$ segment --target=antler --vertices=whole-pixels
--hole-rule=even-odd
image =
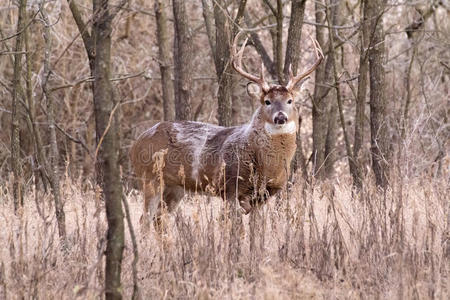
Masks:
[[[310,68],[305,72],[294,77],[293,75],[291,65],[289,68],[290,78],[288,83],[286,87],[290,91],[295,85],[314,71],[322,61],[324,57],[322,50],[317,40],[313,39],[310,35],[311,40],[312,40],[315,52],[316,58],[317,56],[317,61],[315,62],[311,68]]]
[[[261,70],[260,77],[251,74],[243,70],[242,63],[242,59],[245,48],[248,38],[246,38],[244,42],[239,51],[236,50],[239,37],[242,32],[241,30],[236,36],[233,43],[232,48],[232,64],[235,70],[244,77],[253,82],[259,85],[264,92],[268,92],[270,88],[268,84],[264,78],[264,67],[262,62],[261,64]],[[236,60],[237,57],[237,62]]]

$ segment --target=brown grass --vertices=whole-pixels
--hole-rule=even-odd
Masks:
[[[150,232],[142,232],[138,222],[142,209],[141,194],[132,189],[127,195],[131,216],[136,233],[139,253],[138,270],[138,283],[142,299],[157,298],[226,298],[285,299],[362,298],[449,299],[449,284],[448,233],[448,187],[445,181],[432,181],[424,177],[404,183],[401,203],[397,183],[385,195],[370,188],[362,193],[361,198],[353,197],[347,180],[311,186],[295,185],[286,199],[272,199],[254,214],[243,218],[244,229],[238,233],[237,245],[230,240],[231,227],[222,200],[197,196],[188,196],[172,216],[166,216],[166,233],[160,236],[152,228]],[[0,298],[83,299],[102,298],[106,223],[103,205],[88,184],[67,180],[63,183],[69,247],[66,251],[59,248],[57,228],[50,197],[29,190],[26,196],[26,205],[18,216],[14,216],[8,185],[1,186],[1,198],[6,199],[0,207],[1,242]],[[133,287],[132,272],[133,249],[127,226],[122,279],[125,298],[131,297]]]
[[[360,298],[449,299],[450,229],[448,135],[448,48],[449,32],[448,11],[443,7],[437,8],[435,17],[430,18],[417,40],[417,56],[412,71],[412,100],[405,141],[398,138],[406,91],[404,79],[409,61],[411,44],[403,31],[417,16],[415,8],[408,3],[391,7],[385,18],[387,53],[387,97],[390,106],[392,143],[403,148],[402,167],[403,179],[394,178],[387,194],[379,193],[368,178],[365,183],[366,188],[360,196],[352,196],[350,179],[345,175],[346,161],[341,159],[336,163],[339,180],[308,186],[298,182],[283,199],[272,199],[255,214],[243,218],[244,229],[239,231],[235,240],[229,238],[232,231],[222,200],[191,195],[168,217],[166,234],[160,238],[152,228],[150,232],[141,231],[139,223],[143,205],[141,193],[130,189],[126,195],[138,243],[138,282],[142,298],[210,298],[299,299]],[[8,166],[11,98],[7,88],[0,86],[3,101],[0,107],[0,210],[0,299],[38,298],[45,299],[90,299],[103,297],[105,235],[106,225],[104,204],[90,182],[94,170],[91,156],[96,148],[95,126],[92,111],[92,90],[88,80],[90,73],[85,51],[66,1],[47,3],[55,46],[52,55],[53,76],[48,84],[53,88],[79,82],[74,88],[60,88],[52,94],[59,103],[56,120],[71,135],[85,141],[91,155],[62,135],[58,135],[62,160],[61,170],[67,167],[62,186],[69,241],[67,251],[59,247],[52,197],[34,190],[29,159],[34,153],[30,142],[24,144],[23,165],[27,168],[25,205],[18,217],[13,213]],[[162,118],[162,104],[152,1],[139,0],[132,3],[130,10],[123,10],[113,22],[112,77],[145,73],[140,76],[114,82],[121,104],[122,153],[142,131]],[[197,78],[192,87],[193,107],[203,107],[197,120],[215,123],[217,85],[213,63],[204,30],[200,30],[194,41],[196,53],[192,75]],[[30,27],[30,41],[33,58],[33,96],[41,100],[39,78],[43,55],[42,23],[37,21]],[[313,90],[313,80],[305,83],[306,89],[302,109],[302,138],[307,154],[311,151],[311,105],[307,97]],[[132,273],[133,250],[127,226],[122,278],[125,298],[131,298],[133,288]],[[0,12],[0,26],[5,36],[15,34],[17,9],[13,1],[7,1]],[[358,35],[344,45],[345,59],[343,69],[351,75],[358,74]],[[243,82],[237,92],[238,123],[248,122],[251,110]],[[341,86],[347,122],[353,122],[354,105],[350,84]],[[0,62],[0,79],[8,86],[12,79],[12,57],[4,55]],[[189,8],[193,29],[203,22],[200,1],[192,1]],[[369,125],[365,127],[366,142],[362,160],[366,168],[370,167]],[[85,21],[91,16],[91,1],[78,1]],[[45,114],[38,109],[37,123],[46,142]],[[310,61],[311,54],[307,44],[301,44],[302,67]],[[307,1],[305,19],[314,20],[314,1]],[[249,49],[248,62],[250,67],[259,67],[259,58]],[[262,10],[260,1],[252,1],[248,6],[255,15]],[[2,43],[1,51],[14,48],[15,38]],[[269,32],[260,32],[263,41],[270,50]],[[359,19],[352,14],[342,25],[353,25]],[[337,150],[340,157],[345,158],[341,134]],[[128,157],[124,155],[124,177],[132,174],[127,167]],[[130,36],[123,38],[128,18],[131,23]],[[314,33],[314,27],[304,25],[304,36]],[[345,29],[341,37],[351,34]]]

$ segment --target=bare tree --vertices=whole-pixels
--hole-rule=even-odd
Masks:
[[[232,92],[234,84],[234,80],[232,75],[234,72],[230,62],[230,48],[231,42],[237,31],[237,27],[243,17],[243,15],[247,1],[245,0],[241,0],[237,14],[234,20],[228,13],[226,6],[226,1],[216,1],[214,8],[215,32],[216,32],[215,41],[215,46],[212,50],[214,53],[214,59],[217,77],[219,85],[218,94],[218,121],[220,126],[229,126],[233,125],[232,111],[233,107],[232,98]]]
[[[40,10],[44,25],[44,38],[45,42],[44,59],[43,64],[44,68],[42,84],[43,92],[47,102],[47,118],[49,131],[50,147],[49,159],[47,163],[44,162],[45,169],[49,177],[55,204],[55,211],[58,227],[59,236],[63,243],[65,243],[66,235],[65,215],[62,202],[60,190],[59,161],[59,152],[56,137],[56,132],[53,97],[48,87],[48,83],[52,73],[50,66],[50,58],[52,50],[52,40],[50,30],[51,26],[44,3],[40,9]]]
[[[170,60],[170,41],[169,30],[167,22],[166,5],[167,2],[160,0],[156,0],[154,6],[156,19],[157,35],[159,51],[159,62],[161,77],[163,100],[163,104],[164,120],[175,120],[174,90],[174,87],[172,79],[171,65]]]
[[[231,75],[232,70],[230,62],[230,32],[229,19],[230,17],[226,9],[226,1],[218,0],[214,6],[214,15],[216,30],[216,36],[215,55],[214,59],[219,86],[218,89],[218,124],[224,126],[232,126],[232,100],[231,95],[232,93],[233,79]]]
[[[273,5],[270,0],[262,0],[265,4],[264,8],[269,15],[269,20],[276,23],[276,27],[270,28],[270,32],[272,39],[273,60],[274,74],[272,74],[274,78],[277,78],[280,83],[283,81],[283,43],[283,22],[284,18],[283,9],[283,2],[280,0],[276,0],[276,6]]]
[[[353,155],[353,161],[350,169],[353,179],[354,186],[359,190],[362,186],[362,181],[363,171],[361,159],[361,152],[360,152],[364,139],[365,115],[365,110],[367,89],[368,69],[368,31],[367,16],[364,14],[365,10],[366,1],[361,1],[361,28],[359,34],[360,47],[359,60],[359,71],[357,95],[356,101],[354,134]]]
[[[295,76],[297,73],[298,66],[300,59],[300,52],[298,49],[301,40],[301,36],[306,0],[291,0],[291,12],[286,49],[283,73],[285,77],[281,80],[284,84],[289,75],[290,68]]]
[[[187,14],[185,1],[179,0],[173,0],[173,9],[175,33],[174,42],[174,52],[175,92],[175,115],[177,120],[188,120],[192,119],[191,96],[192,83],[193,49],[191,33]]]
[[[250,40],[253,46],[258,53],[261,58],[265,68],[274,79],[276,76],[276,70],[275,65],[273,61],[270,57],[256,31],[251,31],[250,34]],[[247,12],[249,11],[244,11],[244,20],[245,22],[247,27],[252,28],[256,25],[252,22],[250,14]]]
[[[331,56],[327,55],[325,62],[316,70],[315,79],[315,86],[313,98],[313,107],[312,111],[313,121],[313,151],[312,155],[314,175],[318,178],[325,178],[330,176],[333,169],[335,158],[336,124],[337,116],[336,101],[331,100],[329,95],[332,86],[333,76],[333,61]],[[326,21],[326,4],[320,1],[316,1],[315,6],[315,11],[316,23],[319,24],[316,28],[316,38],[323,49],[328,48],[328,52],[334,50],[330,48],[330,43],[327,44],[327,29],[323,26]],[[337,9],[337,6],[333,6],[332,9]]]
[[[333,69],[334,87],[336,93],[337,107],[339,113],[339,117],[343,134],[348,163],[351,174],[354,174],[355,167],[353,154],[348,134],[346,127],[342,97],[341,87],[340,85],[338,72],[339,72],[338,68],[337,58],[339,47],[335,47],[335,34],[333,29],[331,29],[337,22],[339,15],[339,0],[332,0],[328,2],[326,15],[327,17],[327,22],[330,26],[330,29],[328,30],[329,42],[329,55],[333,65]],[[335,170],[326,169],[333,165],[325,163],[325,167],[328,174]],[[329,123],[334,122],[332,121],[335,114],[330,116],[330,120]],[[332,132],[330,128],[328,132]],[[336,134],[333,135],[336,137]],[[335,144],[335,141],[332,142]]]
[[[99,159],[101,164],[103,188],[108,225],[106,255],[105,276],[105,299],[122,299],[122,290],[120,278],[124,243],[124,224],[122,206],[122,187],[120,177],[118,159],[120,143],[117,120],[113,117],[114,111],[118,104],[115,99],[112,85],[110,80],[111,76],[111,24],[115,13],[110,11],[109,0],[94,0],[93,5],[94,16],[93,33],[95,40],[94,81],[94,105],[99,152]]]
[[[372,1],[366,1],[364,7],[365,11],[364,13],[367,19],[369,28],[371,35],[368,53],[370,80],[370,119],[371,141],[372,167],[375,177],[377,185],[384,188],[388,185],[388,163],[387,114],[385,94],[385,45],[383,25],[383,17],[386,0],[374,0]]]
[[[20,126],[19,105],[19,91],[21,84],[22,64],[21,66],[22,58],[23,41],[24,34],[23,34],[26,16],[26,10],[27,0],[19,0],[19,9],[17,25],[17,34],[15,47],[14,62],[13,84],[12,93],[12,104],[11,133],[11,167],[13,174],[13,190],[14,208],[16,212],[19,207],[23,205],[23,188],[21,182],[21,178],[22,170],[19,162],[20,156]]]
[[[283,22],[284,18],[283,11],[283,2],[280,0],[276,0],[276,7],[272,4],[270,0],[262,0],[266,5],[266,10],[268,9],[273,14],[270,18],[276,22],[276,27],[270,29],[272,37],[272,45],[274,56],[275,72],[279,82],[283,82],[283,51],[282,53],[283,47]]]
[[[300,59],[300,52],[298,48],[300,44],[306,0],[293,0],[291,3],[291,12],[285,56],[284,65],[283,76],[280,80],[281,83],[286,84],[286,81],[289,77],[290,70],[295,75],[297,74],[298,66]],[[299,130],[297,134],[296,142],[297,146],[295,155],[292,164],[293,173],[297,170],[300,165],[303,177],[306,179],[307,175],[306,162],[303,150],[303,144],[301,138],[301,116],[299,122]]]
[[[212,54],[213,59],[215,59],[216,55],[216,30],[214,22],[214,10],[212,0],[202,0],[202,10],[207,34]]]
[[[105,276],[105,299],[122,299],[122,290],[120,276],[124,245],[124,217],[122,207],[122,186],[120,178],[119,162],[120,140],[117,118],[113,116],[119,105],[116,100],[114,90],[111,81],[111,43],[112,21],[126,1],[120,2],[117,6],[111,7],[108,0],[93,0],[92,29],[89,31],[74,1],[69,1],[69,6],[83,40],[88,57],[91,72],[94,76],[93,90],[97,145],[96,156],[98,161],[97,180],[102,185],[108,225],[106,253]]]

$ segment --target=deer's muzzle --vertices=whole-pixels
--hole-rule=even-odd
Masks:
[[[282,125],[288,122],[288,118],[286,114],[286,113],[279,111],[281,112],[276,113],[276,114],[273,121],[274,121],[274,123],[278,125]]]

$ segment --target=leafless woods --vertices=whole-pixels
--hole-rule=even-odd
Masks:
[[[327,0],[243,0],[161,1],[92,0],[70,1],[3,1],[0,5],[0,160],[0,202],[19,219],[30,202],[47,225],[45,208],[50,198],[60,248],[67,255],[72,252],[74,229],[66,207],[71,205],[66,182],[71,179],[81,191],[92,191],[100,203],[104,203],[108,227],[106,234],[104,273],[97,271],[98,278],[107,278],[101,288],[107,298],[120,298],[122,294],[121,269],[126,240],[126,216],[127,199],[136,184],[128,156],[131,145],[142,132],[160,121],[186,120],[203,122],[228,127],[248,123],[260,100],[251,98],[252,90],[232,67],[233,41],[239,31],[248,40],[240,73],[256,74],[263,64],[267,81],[272,85],[287,85],[290,76],[302,73],[316,60],[310,35],[323,49],[324,58],[295,101],[299,113],[295,151],[290,168],[294,171],[286,191],[288,199],[307,199],[317,190],[333,186],[332,196],[343,183],[351,186],[350,203],[365,203],[370,211],[374,202],[365,194],[373,190],[379,195],[397,195],[391,207],[383,206],[393,229],[389,231],[386,220],[370,226],[385,226],[379,231],[392,233],[389,249],[406,259],[404,227],[406,185],[414,180],[428,182],[438,191],[439,182],[448,177],[448,120],[450,47],[449,1]],[[26,268],[4,271],[2,262],[0,266],[0,286],[9,292],[8,274],[26,272]],[[139,297],[137,255],[133,265],[133,297]],[[436,256],[416,260],[418,265],[434,268]],[[447,217],[439,229],[450,227],[449,206],[444,204],[441,209]],[[285,231],[285,239],[292,242],[304,233]],[[443,253],[449,256],[448,235],[443,237]],[[289,257],[289,249],[284,245],[279,257]],[[305,263],[317,260],[304,251]],[[297,215],[306,214],[306,200]],[[102,238],[98,238],[97,251],[103,250]],[[333,242],[342,246],[343,236],[338,236]],[[349,261],[344,259],[335,264],[338,269]],[[132,245],[135,256],[138,243],[134,237]],[[330,211],[340,210],[330,201]],[[296,189],[301,190],[298,195],[288,194]],[[323,271],[316,276],[324,281]]]

